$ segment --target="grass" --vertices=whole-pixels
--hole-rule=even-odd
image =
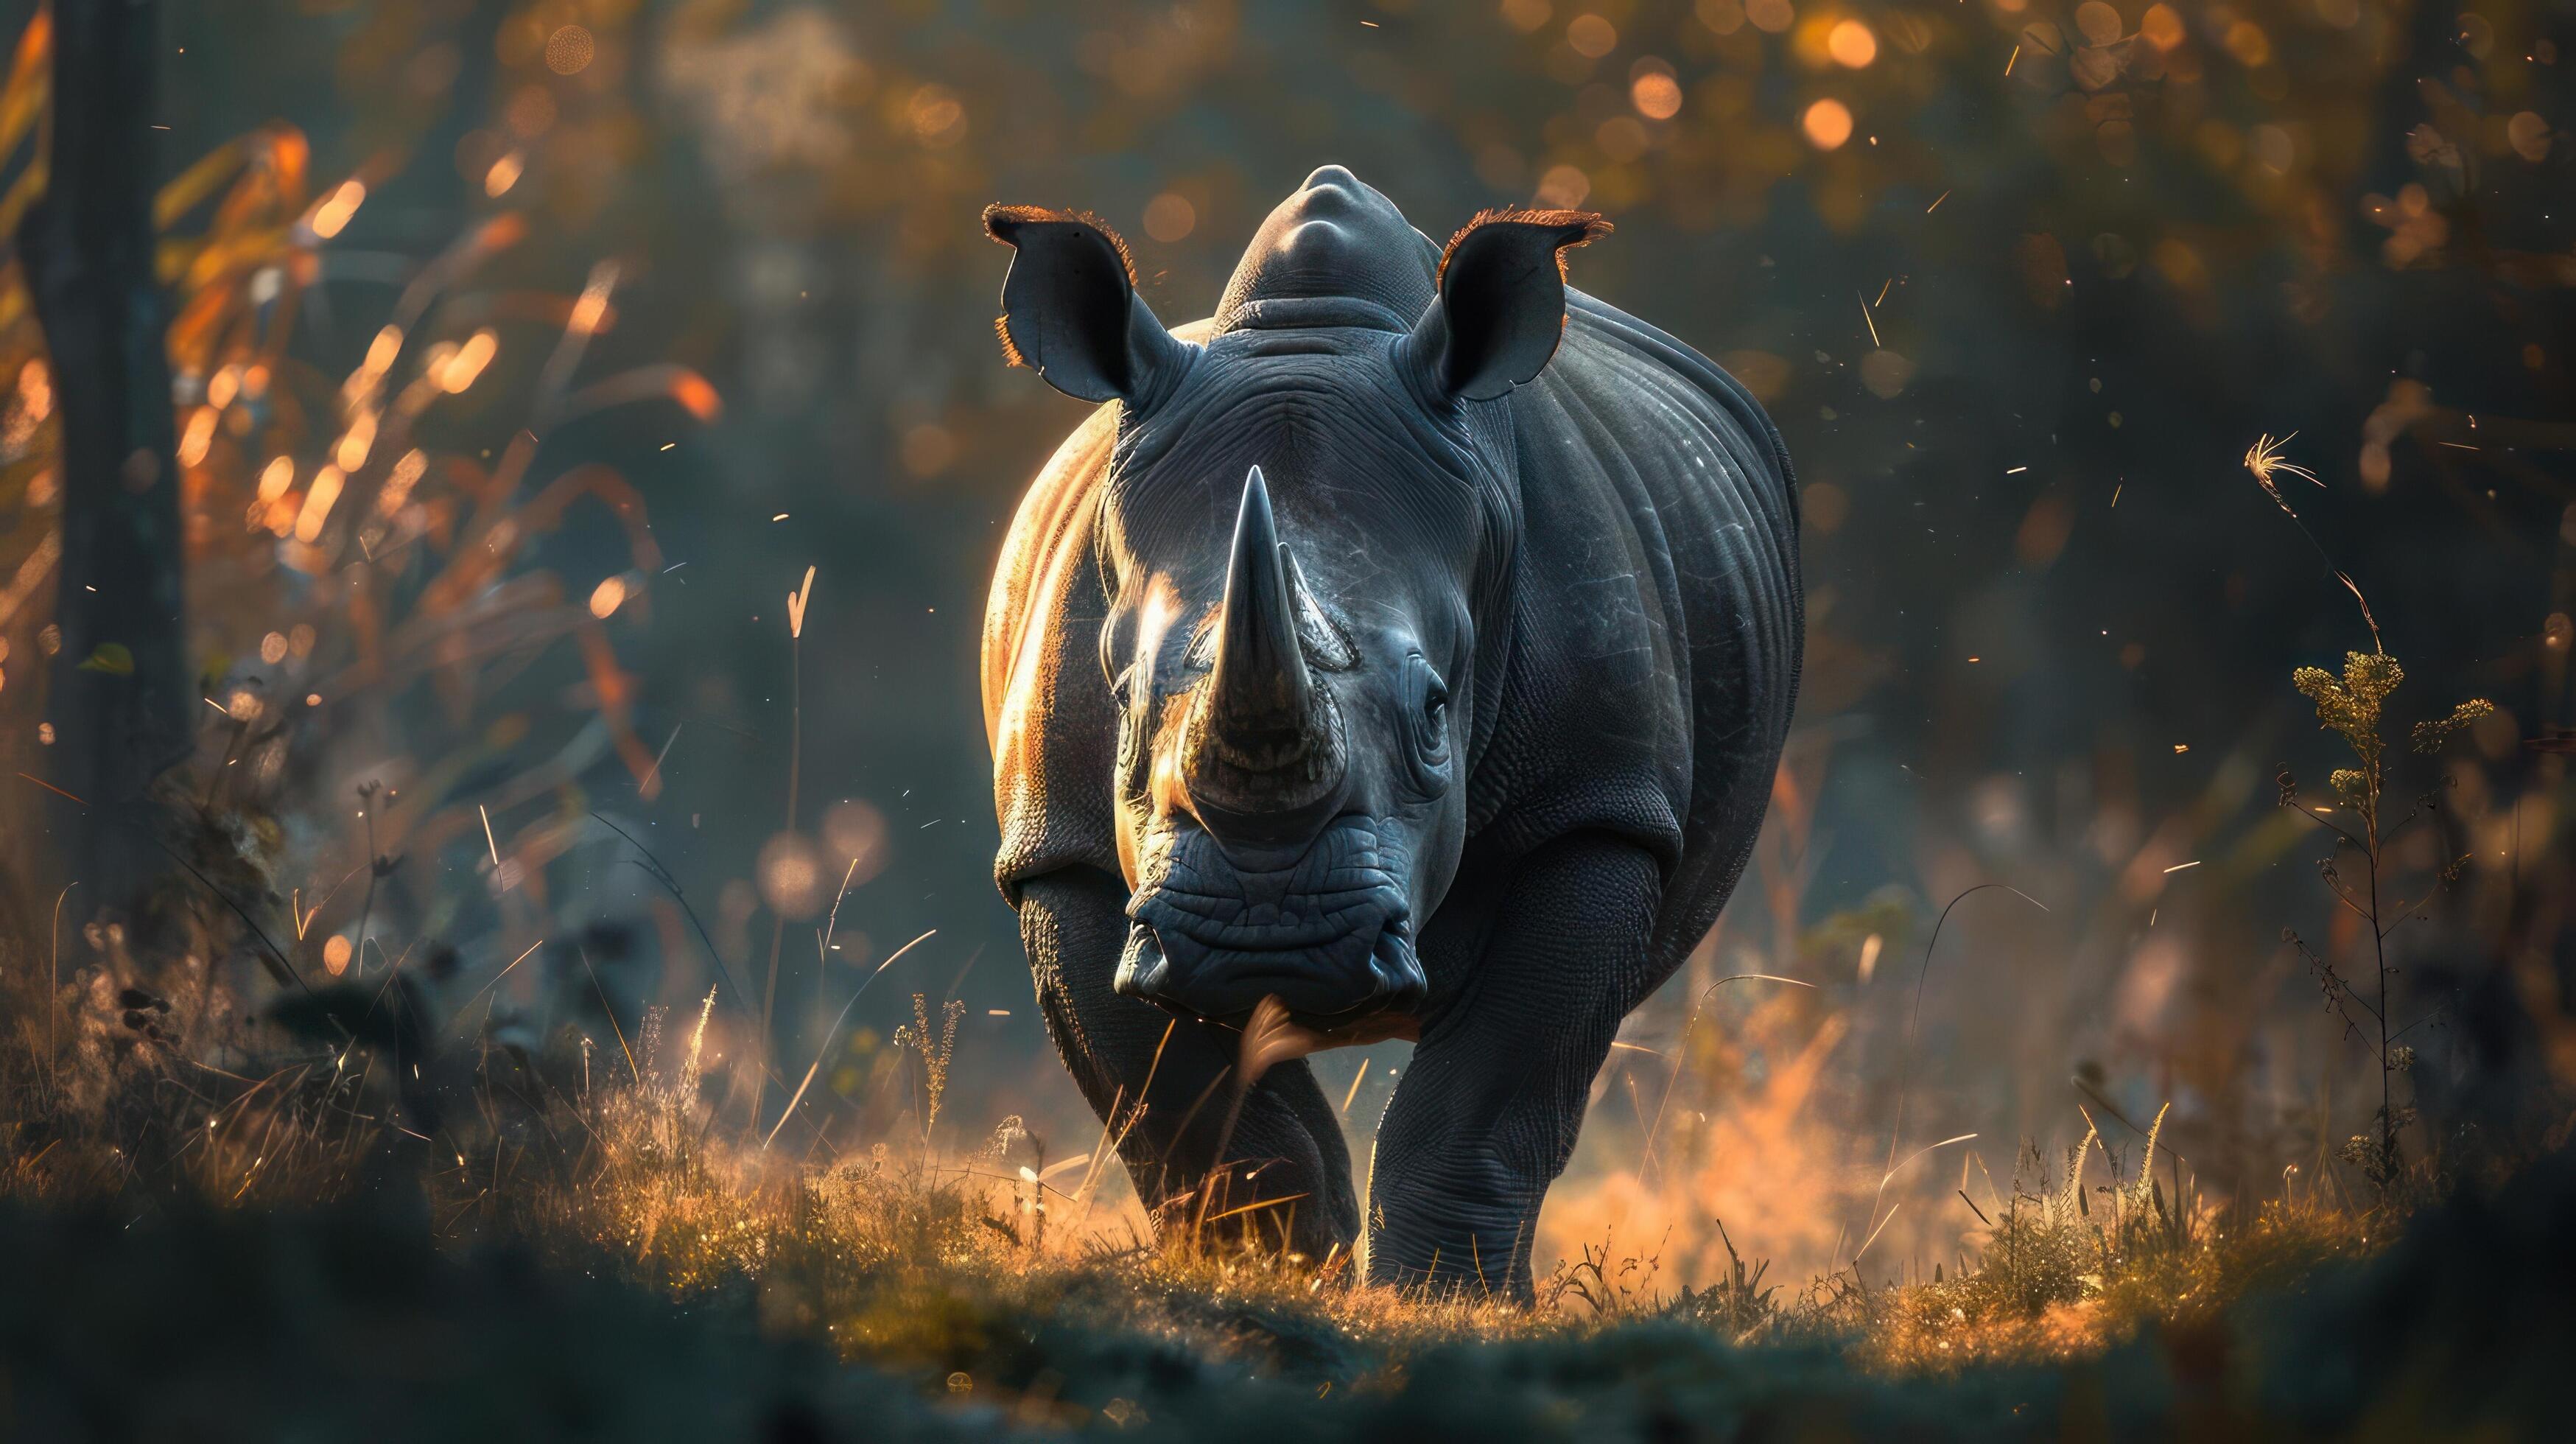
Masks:
[[[1591,1250],[1544,1282],[1536,1309],[1353,1285],[1347,1259],[1303,1259],[1211,1233],[1197,1248],[1151,1246],[1085,1163],[1032,1183],[1025,1134],[1006,1124],[979,1148],[933,1152],[910,1130],[828,1164],[801,1162],[726,1111],[706,1070],[706,1014],[651,1020],[624,1056],[485,1057],[466,1106],[431,1136],[412,1128],[366,1045],[322,1047],[260,1076],[188,1058],[136,1029],[96,978],[72,981],[49,1011],[23,952],[8,961],[13,1027],[0,1072],[0,1248],[18,1276],[0,1323],[0,1396],[22,1424],[52,1409],[172,1428],[224,1403],[246,1438],[375,1418],[374,1396],[417,1400],[416,1437],[474,1426],[510,1437],[828,1437],[846,1429],[919,1436],[1081,1429],[1180,1435],[1221,1427],[1256,1438],[1421,1431],[1444,1434],[1963,1437],[2165,1434],[2204,1414],[2256,1429],[2306,1419],[2330,1433],[2424,1399],[2380,1400],[2365,1369],[2346,1396],[2316,1401],[2281,1369],[2343,1368],[2379,1346],[2412,1360],[2407,1328],[2481,1283],[2422,1265],[2416,1238],[2383,1251],[2393,1218],[2285,1201],[2239,1216],[2173,1194],[2151,1144],[2127,1164],[2092,1135],[2063,1155],[2027,1150],[1980,1257],[1895,1288],[1850,1269],[1791,1287],[1739,1254],[1713,1288],[1661,1289],[1655,1260]],[[2413,1314],[2364,1330],[2317,1317],[2321,1299],[2365,1311],[2408,1275],[2421,1276]],[[38,1301],[105,1297],[134,1307],[71,1306],[67,1334]],[[2564,1255],[2564,1231],[2547,1221],[2519,1246]],[[2432,1212],[2431,1235],[2458,1237],[2453,1205]],[[126,1371],[168,1382],[137,1394],[115,1387]]]
[[[2519,1228],[2459,1223],[2367,1262],[2305,1274],[2305,1289],[2244,1298],[2105,1346],[2063,1347],[2043,1315],[2000,1309],[2027,1341],[1938,1367],[1865,1355],[1911,1326],[1884,1321],[1931,1307],[1937,1290],[1901,1289],[1866,1307],[1760,1316],[1760,1337],[1747,1343],[1684,1303],[1591,1319],[1311,1288],[1308,1272],[1255,1258],[1114,1253],[1027,1259],[985,1239],[972,1200],[904,1168],[862,1168],[730,1215],[709,1214],[637,1251],[567,1224],[533,1238],[491,1229],[472,1244],[435,1244],[424,1213],[373,1204],[291,1212],[176,1205],[145,1211],[0,1206],[0,1243],[19,1285],[0,1295],[0,1349],[20,1424],[58,1410],[144,1427],[199,1424],[198,1437],[265,1437],[370,1424],[397,1438],[451,1437],[469,1427],[506,1438],[941,1437],[1082,1429],[1154,1437],[1389,1437],[2208,1437],[2197,1426],[2223,1424],[2255,1437],[2342,1435],[2377,1419],[2450,1425],[2404,1437],[2459,1436],[2518,1417],[2512,1361],[2568,1339],[2564,1306],[2509,1346],[2464,1360],[2457,1282],[2482,1265],[2564,1266],[2564,1179],[2553,1206],[2518,1198]],[[2287,1229],[2245,1256],[2212,1255],[2223,1271],[2310,1246]],[[688,1260],[729,1261],[680,1281]]]

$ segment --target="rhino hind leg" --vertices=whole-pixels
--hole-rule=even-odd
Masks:
[[[1525,1301],[1532,1297],[1532,1235],[1544,1194],[1571,1156],[1589,1093],[1624,1014],[1658,982],[1649,958],[1661,884],[1658,866],[1645,850],[1605,834],[1583,833],[1552,841],[1523,860],[1499,892],[1482,951],[1461,991],[1425,1031],[1379,1129],[1371,1181],[1367,1272],[1372,1282],[1492,1292]]]
[[[1039,1005],[1051,1038],[1094,1112],[1124,1131],[1119,1153],[1163,1236],[1235,1209],[1227,1226],[1319,1258],[1338,1243],[1346,1253],[1357,1240],[1359,1222],[1348,1151],[1335,1114],[1303,1061],[1271,1067],[1236,1107],[1229,1085],[1236,1034],[1172,1016],[1112,990],[1112,976],[1128,930],[1124,885],[1097,870],[1077,867],[1025,882],[1018,911]],[[1126,1127],[1141,1095],[1145,1112]],[[1248,1207],[1277,1199],[1276,1208]]]

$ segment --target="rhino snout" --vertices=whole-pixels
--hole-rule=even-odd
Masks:
[[[1385,1011],[1413,1012],[1427,995],[1427,982],[1416,951],[1410,902],[1400,869],[1369,825],[1347,818],[1328,828],[1292,867],[1270,874],[1239,872],[1203,833],[1193,831],[1175,843],[1168,868],[1139,891],[1129,906],[1132,928],[1114,978],[1115,990],[1188,1016],[1239,1023],[1265,995],[1278,995],[1300,1022],[1327,1027]]]

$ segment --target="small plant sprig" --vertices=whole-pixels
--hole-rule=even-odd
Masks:
[[[2386,1198],[2403,1173],[2400,1132],[2415,1119],[2415,1109],[2397,1101],[2397,1079],[2413,1069],[2415,1051],[2398,1040],[2429,1018],[2392,1029],[2390,983],[2397,970],[2389,961],[2387,939],[2440,889],[2456,881],[2467,857],[2444,861],[2423,894],[2407,902],[2392,901],[2388,866],[2390,845],[2410,828],[2438,814],[2438,794],[2424,794],[2394,823],[2384,820],[2386,761],[2381,725],[2385,700],[2405,679],[2398,661],[2382,651],[2348,653],[2341,677],[2316,666],[2296,669],[2292,685],[2314,703],[2321,727],[2343,737],[2359,766],[2333,770],[2329,783],[2350,823],[2338,820],[2335,806],[2305,803],[2286,764],[2278,770],[2279,804],[2335,836],[2330,852],[2318,861],[2321,878],[2340,903],[2364,922],[2370,933],[2375,984],[2366,998],[2327,958],[2286,927],[2282,939],[2298,950],[2322,990],[2326,1009],[2343,1020],[2346,1035],[2370,1045],[2380,1072],[2381,1098],[2370,1133],[2353,1135],[2340,1151]],[[2459,702],[2446,717],[2414,725],[2409,738],[2414,752],[2433,754],[2458,732],[2495,710],[2485,698]],[[2359,859],[2363,872],[2358,881],[2346,880],[2341,865],[2348,854]]]
[[[932,1036],[925,995],[914,994],[914,1023],[899,1027],[893,1040],[897,1050],[910,1049],[920,1054],[924,1071],[925,1104],[923,1126],[925,1140],[936,1121],[952,1057],[958,1021],[964,1010],[963,1002],[952,999],[942,1005],[943,1025],[935,1042]]]
[[[1734,1247],[1721,1220],[1712,1220],[1729,1259],[1729,1271],[1704,1290],[1696,1291],[1684,1284],[1673,1306],[1675,1312],[1716,1328],[1739,1347],[1752,1342],[1781,1323],[1781,1310],[1774,1298],[1778,1285],[1762,1283],[1769,1261],[1757,1259],[1750,1267]]]

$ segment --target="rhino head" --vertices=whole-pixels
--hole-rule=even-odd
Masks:
[[[1114,986],[1182,1015],[1239,1024],[1269,995],[1327,1043],[1411,1035],[1429,990],[1416,938],[1454,878],[1468,829],[1468,760],[1477,739],[1479,649],[1496,639],[1516,529],[1509,418],[1495,401],[1547,365],[1564,324],[1562,252],[1607,228],[1590,215],[1521,212],[1483,215],[1441,251],[1344,168],[1324,167],[1272,214],[1256,235],[1211,321],[1175,336],[1140,299],[1123,244],[1095,220],[1063,213],[998,206],[986,216],[991,235],[1015,248],[1000,325],[1007,352],[1069,396],[1121,405],[1097,534],[1108,604],[1099,657],[1119,715],[1111,796],[1132,925]]]

